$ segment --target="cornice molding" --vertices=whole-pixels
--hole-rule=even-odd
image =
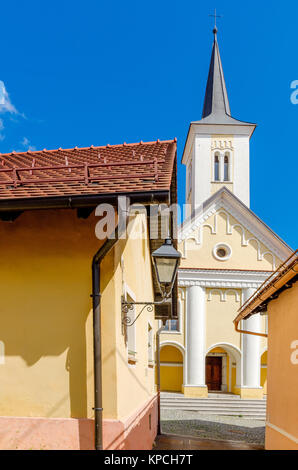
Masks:
[[[197,286],[211,288],[234,288],[238,289],[249,288],[259,288],[262,283],[266,280],[271,273],[270,272],[248,271],[216,270],[212,271],[208,270],[186,269],[178,270],[178,287],[184,287]]]

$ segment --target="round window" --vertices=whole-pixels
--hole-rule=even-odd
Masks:
[[[213,254],[215,258],[221,261],[225,261],[229,259],[231,257],[232,251],[230,246],[226,244],[220,243],[221,244],[217,244],[213,249]]]
[[[223,248],[218,248],[216,252],[219,257],[222,258],[226,257],[227,253],[225,249]]]

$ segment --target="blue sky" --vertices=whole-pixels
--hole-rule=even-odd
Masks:
[[[19,150],[113,144],[178,137],[178,157],[180,162],[189,122],[200,119],[211,51],[213,19],[208,16],[215,8],[224,17],[218,21],[218,37],[232,113],[238,119],[259,123],[251,143],[251,208],[292,247],[297,248],[296,179],[298,167],[298,106],[291,103],[291,82],[298,79],[297,2],[263,1],[252,0],[245,4],[235,1],[219,1],[215,3],[196,0],[106,1],[53,0],[49,2],[12,0],[1,6],[1,58],[0,89],[8,94],[4,105],[0,103],[0,153]],[[184,203],[184,167],[179,164],[179,202]]]

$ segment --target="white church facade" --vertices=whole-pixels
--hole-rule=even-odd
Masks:
[[[179,248],[182,258],[178,276],[179,296],[179,321],[169,321],[161,337],[161,390],[181,392],[188,397],[207,397],[210,392],[220,392],[237,394],[244,398],[258,399],[266,395],[267,340],[258,336],[242,335],[235,331],[233,321],[240,307],[266,279],[292,252],[290,247],[250,210],[250,140],[257,125],[234,119],[231,114],[217,39],[217,31],[215,27],[213,47],[203,109],[202,120],[191,122],[181,162],[186,166],[186,200],[189,209],[186,219],[179,231]],[[242,323],[243,329],[259,332],[266,332],[266,316],[255,315]]]

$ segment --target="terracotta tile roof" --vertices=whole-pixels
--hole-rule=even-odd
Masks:
[[[20,153],[0,154],[0,201],[22,199],[43,198],[65,196],[87,195],[144,191],[161,191],[170,189],[173,174],[176,151],[176,139],[168,141],[142,142],[133,144],[111,145],[99,147],[47,150]]]

